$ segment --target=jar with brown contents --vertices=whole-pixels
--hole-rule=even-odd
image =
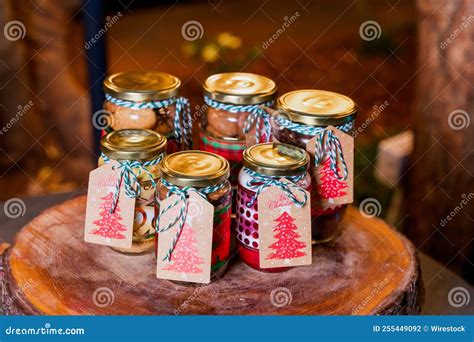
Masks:
[[[169,155],[165,157],[161,166],[162,174],[162,179],[158,186],[158,199],[163,200],[171,194],[170,190],[175,186],[182,191],[196,191],[206,196],[207,200],[214,206],[214,210],[211,265],[211,277],[219,277],[225,270],[227,266],[230,250],[231,232],[230,234],[231,220],[230,216],[232,196],[230,182],[228,181],[229,173],[229,163],[223,158],[215,154],[202,151],[183,151]]]
[[[209,77],[204,84],[204,100],[208,109],[202,117],[200,135],[200,149],[218,154],[227,159],[231,165],[231,183],[236,186],[243,150],[248,146],[260,142],[266,142],[270,140],[271,128],[269,115],[262,106],[272,106],[277,88],[273,81],[265,77],[249,73],[234,72],[218,74]]]
[[[152,252],[154,247],[155,225],[158,209],[155,203],[155,190],[160,178],[160,173],[159,164],[164,156],[166,147],[166,138],[156,132],[149,130],[126,129],[110,132],[101,139],[101,148],[102,154],[98,162],[99,166],[112,160],[118,161],[122,166],[129,165],[138,182],[134,186],[137,191],[131,248],[123,248],[113,247],[114,250],[128,254],[141,254]]]
[[[272,117],[272,128],[274,140],[304,148],[310,139],[318,135],[327,127],[331,125],[346,133],[351,134],[357,112],[354,101],[346,96],[334,92],[310,89],[312,90],[297,90],[284,94],[278,98],[277,103],[278,112]],[[321,206],[321,200],[325,195],[322,189],[327,187],[318,184],[313,177],[313,184],[311,194],[312,230],[314,242],[321,243],[332,241],[337,237],[341,227],[341,222],[346,209],[347,205]],[[315,158],[311,156],[310,172],[314,177],[315,167]],[[327,155],[321,162],[327,161]]]
[[[181,82],[178,78],[166,73],[151,71],[134,71],[114,74],[104,79],[104,89],[106,96],[104,107],[106,113],[110,113],[110,117],[108,117],[106,130],[133,129],[148,129],[153,130],[168,138],[168,153],[190,148],[192,144],[192,126],[189,102],[186,98],[177,96]]]

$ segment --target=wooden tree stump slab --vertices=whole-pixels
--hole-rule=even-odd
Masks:
[[[3,258],[3,305],[7,313],[67,315],[101,315],[214,314],[218,315],[275,314],[299,315],[316,314],[419,314],[422,289],[418,263],[412,243],[385,224],[382,220],[363,218],[355,208],[349,208],[344,220],[344,234],[331,246],[318,246],[313,248],[313,265],[275,274],[258,272],[248,267],[239,260],[235,260],[221,278],[208,285],[200,286],[185,286],[155,278],[155,259],[153,254],[134,256],[121,255],[106,247],[83,242],[83,231],[86,197],[79,197],[46,210],[21,230]]]

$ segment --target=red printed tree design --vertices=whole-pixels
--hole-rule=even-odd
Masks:
[[[266,257],[266,259],[291,259],[301,257],[307,254],[298,250],[306,247],[306,244],[297,240],[300,236],[296,231],[297,227],[293,222],[296,220],[286,212],[282,212],[284,213],[274,220],[277,222],[277,226],[272,229],[277,233],[273,236],[278,240],[268,247],[275,251]]]
[[[330,167],[330,158],[327,158],[324,162],[321,169],[319,171],[320,178],[318,186],[318,191],[321,198],[326,199],[336,198],[341,197],[346,195],[345,189],[347,189],[347,183],[338,179],[337,179],[333,171]]]
[[[204,271],[197,265],[203,264],[204,260],[197,255],[198,249],[196,246],[196,241],[193,230],[188,224],[184,224],[183,228],[180,235],[175,247],[171,255],[171,264],[162,269],[166,270],[184,273],[201,273]]]
[[[105,197],[100,198],[104,201],[99,205],[101,219],[92,222],[98,227],[98,228],[91,231],[91,234],[98,235],[106,238],[121,239],[125,239],[125,235],[124,235],[119,232],[124,232],[127,230],[125,225],[120,222],[123,219],[120,215],[120,209],[118,205],[114,212],[110,213],[111,208],[113,203],[113,194],[112,192],[105,196]]]

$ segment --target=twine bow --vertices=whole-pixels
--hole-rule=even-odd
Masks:
[[[199,189],[187,186],[181,188],[170,183],[164,179],[161,179],[162,184],[168,188],[168,196],[175,194],[179,197],[162,210],[156,223],[156,232],[161,233],[167,231],[178,223],[178,230],[172,242],[171,246],[163,260],[167,260],[171,261],[171,257],[174,249],[178,241],[186,220],[188,207],[188,200],[191,192],[195,192],[203,198],[207,200],[207,196],[206,195],[214,192],[224,187],[225,182],[217,185],[200,188]],[[181,205],[177,215],[170,223],[163,228],[159,230],[159,221],[166,212],[179,205]]]
[[[144,162],[128,160],[116,161],[120,164],[112,167],[113,170],[120,170],[120,172],[117,183],[115,187],[112,205],[110,211],[111,215],[115,210],[118,204],[121,184],[124,183],[125,193],[128,198],[139,198],[141,193],[141,185],[138,178],[142,172],[147,175],[153,187],[156,187],[154,176],[147,168],[147,167],[159,164],[163,157],[163,154],[159,154],[158,158]],[[101,156],[105,163],[110,162],[110,158],[103,154]]]
[[[325,129],[317,135],[315,145],[315,166],[322,164],[326,155],[329,156],[330,162],[330,168],[333,172],[337,179],[342,181],[347,179],[348,175],[348,171],[346,163],[344,158],[341,144],[337,136],[330,130]],[[338,166],[339,161],[341,162],[343,174],[341,177]]]
[[[270,115],[266,111],[264,107],[270,107],[273,105],[273,101],[269,101],[264,103],[252,105],[236,105],[224,103],[213,100],[206,95],[204,98],[205,103],[209,106],[216,109],[228,111],[234,113],[241,113],[246,112],[250,113],[246,119],[244,125],[243,133],[246,134],[255,126],[256,130],[256,138],[257,144],[263,137],[263,142],[270,142],[271,130]],[[263,121],[263,130],[260,128]]]
[[[106,100],[119,106],[134,109],[159,109],[167,107],[174,104],[176,105],[176,111],[174,119],[174,129],[173,136],[177,139],[186,147],[190,148],[192,144],[192,119],[190,106],[188,98],[182,97],[174,97],[169,99],[148,101],[144,102],[137,102],[119,99],[116,98],[106,93]]]
[[[346,180],[348,176],[348,169],[344,158],[341,144],[337,136],[330,130],[323,127],[318,127],[305,125],[293,122],[277,114],[276,112],[275,117],[277,124],[287,129],[303,135],[312,136],[316,136],[315,145],[315,165],[316,167],[320,165],[324,162],[326,156],[328,156],[330,160],[330,168],[338,180]],[[346,133],[350,133],[353,127],[353,121],[334,127]],[[341,162],[343,175],[341,175],[337,165]]]
[[[253,171],[247,168],[243,170],[253,178],[247,182],[247,186],[254,188],[257,188],[255,196],[246,204],[248,208],[252,207],[255,201],[261,192],[267,187],[276,186],[282,190],[292,202],[299,207],[305,206],[307,202],[307,195],[305,191],[294,183],[303,179],[306,174],[306,172],[296,176],[282,177],[291,181],[289,182],[284,182],[279,179],[275,177],[265,176],[259,173]],[[302,200],[298,200],[294,192],[297,191],[304,195]]]

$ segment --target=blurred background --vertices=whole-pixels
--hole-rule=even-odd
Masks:
[[[0,23],[4,29],[0,39],[0,200],[69,192],[72,196],[86,190],[89,171],[95,166],[98,133],[90,119],[102,102],[101,81],[106,74],[137,69],[159,70],[174,74],[182,80],[182,94],[189,98],[198,121],[202,100],[201,82],[215,72],[244,71],[262,74],[276,81],[280,94],[296,89],[315,88],[335,91],[349,96],[357,102],[359,110],[356,126],[356,204],[369,215],[379,216],[410,237],[417,247],[469,281],[474,282],[473,262],[474,210],[474,123],[470,123],[474,109],[474,22],[474,1],[343,0],[251,1],[165,1],[129,0],[107,1],[51,0],[0,0]]]

